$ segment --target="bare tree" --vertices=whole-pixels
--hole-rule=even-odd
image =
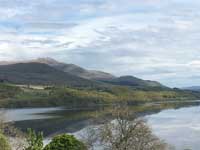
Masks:
[[[99,127],[98,128],[90,128],[87,132],[86,137],[88,138],[85,138],[86,143],[90,149],[95,150],[96,144],[100,145],[101,149],[106,150],[165,150],[168,146],[158,138],[152,134],[151,130],[143,119],[138,118],[126,107],[122,107],[124,108],[116,108],[112,111],[112,115],[115,119],[111,121],[105,123]]]
[[[97,143],[99,140],[99,135],[98,130],[99,132],[98,128],[92,127],[87,127],[85,131],[81,136],[80,134],[81,138],[81,139],[85,144],[88,148],[88,149],[93,150],[95,150],[96,146],[98,146]]]

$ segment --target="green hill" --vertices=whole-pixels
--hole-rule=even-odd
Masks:
[[[63,85],[81,87],[88,87],[99,86],[96,82],[84,79],[67,73],[56,69],[45,64],[39,63],[17,63],[19,64],[1,65],[0,68],[0,81],[2,82],[6,82],[16,84],[23,84],[42,85]]]
[[[159,83],[159,82],[147,80],[143,80],[132,76],[121,76],[121,77],[108,80],[100,80],[103,82],[115,85],[126,86],[128,86],[136,89],[151,90],[168,90],[170,89],[165,86]]]
[[[86,69],[74,64],[69,64],[61,62],[58,62],[58,61],[51,58],[37,58],[39,59],[31,60],[33,62],[37,62],[46,64],[55,68],[64,72],[68,73],[72,75],[78,76],[85,79],[96,80],[107,79],[111,79],[115,78],[115,76],[109,73],[104,72],[102,71],[90,70]]]
[[[23,75],[16,80],[21,82],[13,82],[16,83],[23,83],[25,84],[29,82],[32,84],[36,82],[38,84],[47,84],[56,84],[54,83],[61,84],[67,84],[71,86],[71,82],[76,82],[72,84],[72,85],[77,84],[77,82],[81,83],[86,82],[86,80],[91,83],[86,83],[86,85],[90,85],[92,83],[99,86],[106,85],[102,83],[107,83],[106,87],[108,87],[114,85],[124,86],[128,86],[135,89],[150,90],[164,90],[169,89],[165,86],[164,86],[158,82],[155,81],[145,80],[140,79],[133,76],[125,76],[117,77],[109,73],[104,72],[100,71],[88,70],[79,66],[72,64],[63,63],[58,61],[51,58],[39,58],[37,59],[24,61],[14,62],[0,62],[0,78],[2,73],[3,74],[4,70],[1,71],[1,67],[6,68],[6,72],[12,71],[16,71],[20,74],[25,73],[23,72],[24,67],[31,69],[25,72],[26,74],[31,71],[31,76],[29,73],[28,78],[29,77],[25,83],[20,80],[24,80],[28,77],[26,76],[24,77]],[[41,72],[41,70],[46,70],[47,75],[43,76],[44,72]],[[38,64],[38,67],[30,66],[34,64]],[[65,81],[67,79],[65,78],[70,79],[70,83]],[[79,78],[79,79],[75,79],[75,78]],[[20,69],[21,67],[21,70],[17,70]],[[41,79],[42,77],[42,80],[38,80]],[[79,81],[81,79],[80,78],[83,80]],[[7,64],[7,66],[4,65]],[[62,77],[65,76],[67,77]],[[33,81],[35,82],[30,82]]]
[[[50,66],[50,62],[46,62],[41,63],[35,62],[17,63],[13,63],[5,65],[0,65],[0,107],[40,107],[59,106],[76,107],[80,107],[109,104],[121,104],[125,103],[131,104],[135,104],[139,102],[160,101],[175,100],[200,99],[200,93],[198,92],[176,89],[172,89],[165,86],[156,81],[144,80],[131,76],[124,76],[117,78],[117,77],[106,79],[90,80],[79,77],[81,69],[75,71],[73,67],[71,69],[73,73],[68,73],[70,69],[68,65],[68,72],[61,71],[64,69],[53,66],[58,63],[52,61]]]
[[[102,71],[90,70],[86,69],[74,64],[71,64],[60,62],[54,59],[48,57],[46,58],[40,58],[31,60],[23,61],[0,61],[0,65],[8,65],[20,63],[40,63],[48,65],[56,69],[67,73],[73,75],[86,79],[95,80],[111,79],[115,78],[115,76],[109,73],[107,73]]]

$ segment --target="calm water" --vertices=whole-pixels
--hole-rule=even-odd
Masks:
[[[62,108],[29,108],[25,109],[0,109],[1,114],[5,115],[2,117],[4,118],[6,122],[10,122],[15,121],[13,122],[19,121],[30,120],[41,119],[45,119],[55,117],[55,116],[48,115],[44,115],[42,114],[47,113],[51,111],[62,110]]]
[[[99,110],[94,109],[84,110],[69,110],[62,108],[39,108],[35,109],[11,109],[4,111],[6,113],[5,118],[6,116],[6,121],[13,121],[16,126],[24,130],[28,127],[34,128],[36,130],[40,131],[40,130],[44,131],[47,136],[50,136],[54,134],[66,132],[69,133],[77,133],[88,126],[92,124],[92,118]],[[155,114],[145,116],[149,125],[157,136],[164,140],[168,143],[176,147],[177,150],[182,150],[186,148],[194,150],[199,150],[200,144],[200,106],[192,106],[187,108],[171,109],[162,111]]]
[[[196,106],[196,107],[183,108],[175,110],[165,110],[157,114],[146,116],[148,123],[152,128],[154,133],[159,137],[164,140],[168,143],[175,146],[177,150],[190,149],[195,150],[199,150],[200,148],[200,106]]]

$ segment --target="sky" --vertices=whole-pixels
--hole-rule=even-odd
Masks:
[[[0,61],[21,60],[26,60],[41,57],[50,57],[66,63],[71,63],[79,65],[88,69],[94,69],[109,72],[118,76],[125,75],[131,75],[145,79],[154,80],[158,81],[170,87],[176,87],[195,86],[200,85],[200,0],[0,0]]]

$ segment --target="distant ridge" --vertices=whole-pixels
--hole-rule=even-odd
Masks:
[[[181,88],[184,90],[188,90],[200,92],[200,86],[190,86],[192,87],[187,87]]]

